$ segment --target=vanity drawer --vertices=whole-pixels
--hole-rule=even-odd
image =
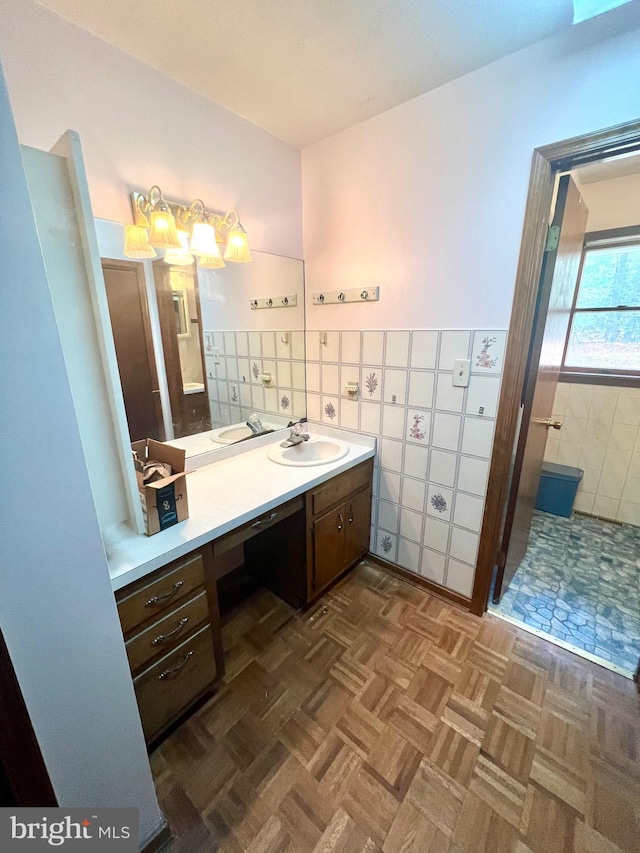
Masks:
[[[310,493],[312,513],[314,516],[322,513],[329,508],[346,499],[349,495],[370,485],[372,480],[373,460],[368,460],[330,480]]]
[[[119,601],[118,609],[123,632],[125,636],[138,626],[148,621],[169,608],[204,584],[204,566],[202,554],[198,552],[171,564],[153,576],[153,581],[136,590]]]
[[[181,642],[199,626],[209,620],[209,611],[206,591],[204,590],[185,603],[177,607],[158,621],[125,643],[131,670],[133,674],[149,661],[161,654],[165,654]]]
[[[285,503],[228,533],[213,542],[214,558],[237,546],[298,511],[304,508],[304,497],[300,496]]]
[[[146,740],[150,741],[167,725],[192,703],[194,699],[216,680],[216,669],[210,625],[206,625],[191,638],[134,679],[134,686]]]

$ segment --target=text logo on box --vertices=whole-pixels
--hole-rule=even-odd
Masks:
[[[75,851],[97,851],[101,853],[138,853],[139,841],[139,817],[137,808],[24,808],[0,808],[0,850],[14,852],[49,851],[53,848]]]

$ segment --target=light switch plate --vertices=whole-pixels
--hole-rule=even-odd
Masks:
[[[469,385],[470,365],[470,359],[457,359],[454,361],[453,376],[453,385],[457,387],[466,387]]]

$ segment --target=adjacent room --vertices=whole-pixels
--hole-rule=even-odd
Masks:
[[[241,2],[122,0],[0,0],[0,386],[5,467],[0,588],[0,811],[36,806],[52,822],[87,809],[83,832],[101,827],[102,809],[128,809],[130,849],[156,853],[636,853],[640,820],[640,213],[640,0],[534,0],[528,3],[398,0]]]
[[[638,556],[640,552],[640,518],[637,501],[640,400],[637,372],[640,355],[640,210],[637,202],[640,180],[638,155],[629,154],[584,166],[571,172],[587,211],[584,238],[579,248],[573,293],[568,293],[568,318],[543,455],[541,472],[525,554],[506,559],[506,571],[498,573],[492,610],[619,671],[631,676],[640,655],[640,586],[638,582]]]

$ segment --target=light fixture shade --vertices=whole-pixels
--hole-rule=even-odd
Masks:
[[[220,253],[215,238],[215,231],[212,225],[205,222],[196,222],[193,226],[190,248],[191,252],[196,255],[214,256],[219,256]]]
[[[148,259],[156,257],[156,253],[149,243],[146,229],[138,225],[125,225],[125,240],[123,254],[127,257],[138,259]]]
[[[188,249],[188,235],[186,231],[181,231],[177,234],[181,245],[180,249],[172,248],[167,249],[164,259],[165,263],[174,266],[185,266],[193,264],[195,259]]]
[[[182,244],[177,233],[175,220],[170,211],[155,210],[150,213],[150,225],[149,244],[155,248],[166,249],[182,249]]]
[[[200,255],[198,259],[198,267],[206,269],[216,269],[225,267],[225,262],[219,253],[216,255]]]
[[[184,220],[180,218],[175,218],[176,226],[176,230],[182,245],[182,240],[180,236],[183,231],[186,235],[188,240],[190,236],[190,228],[188,224]]]
[[[241,224],[238,224],[236,228],[232,229],[229,233],[224,258],[225,261],[239,262],[251,262],[252,258],[249,247],[247,234]]]

